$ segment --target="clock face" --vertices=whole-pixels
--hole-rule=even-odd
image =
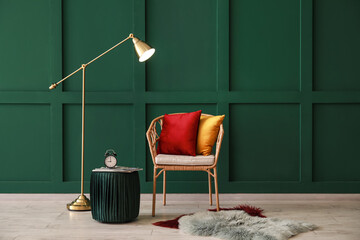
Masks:
[[[117,162],[116,158],[113,156],[107,156],[105,159],[105,165],[110,168],[112,168],[116,166]]]

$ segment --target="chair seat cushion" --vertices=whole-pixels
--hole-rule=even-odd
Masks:
[[[156,165],[157,164],[162,165],[183,165],[192,166],[207,165],[205,166],[212,165],[214,162],[215,156],[213,155],[204,156],[202,155],[191,156],[185,155],[180,155],[162,154],[158,154],[155,158]]]

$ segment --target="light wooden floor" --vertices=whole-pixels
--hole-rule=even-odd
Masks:
[[[145,193],[141,197],[141,205],[140,214],[137,220],[131,223],[123,224],[105,224],[99,223],[92,219],[91,212],[71,212],[65,209],[66,204],[74,199],[78,195],[70,194],[0,194],[0,240],[22,239],[26,240],[35,239],[88,239],[159,239],[163,240],[172,239],[203,239],[212,240],[216,238],[189,236],[181,233],[177,230],[158,227],[151,225],[152,222],[174,218],[181,214],[200,211],[208,208],[207,194],[168,194],[168,206],[162,206],[159,194],[157,204],[157,214],[155,218],[151,217],[151,195]],[[291,219],[310,222],[320,226],[319,230],[301,234],[291,239],[334,240],[360,240],[360,194],[325,195],[315,194],[221,194],[220,199],[222,207],[232,207],[236,205],[246,203],[265,209],[264,214],[269,217],[274,217]]]

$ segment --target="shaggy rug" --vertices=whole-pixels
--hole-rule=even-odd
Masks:
[[[182,216],[179,220],[179,228],[182,232],[199,236],[211,236],[220,238],[226,240],[286,240],[293,236],[297,235],[297,234],[313,230],[317,228],[315,225],[308,223],[282,219],[254,217],[249,215],[246,212],[239,210],[227,211],[214,212],[210,211],[204,212],[200,212],[190,215]]]
[[[220,211],[240,210],[244,211],[251,216],[256,216],[264,218],[267,217],[262,214],[262,213],[264,210],[260,208],[248,205],[244,204],[246,205],[239,205],[235,207],[229,208],[220,208]],[[179,224],[178,220],[182,217],[188,215],[192,215],[193,213],[189,214],[184,214],[179,216],[175,218],[170,220],[160,221],[153,223],[152,224],[156,226],[164,227],[168,228],[179,229]],[[208,209],[208,211],[216,211],[216,207],[215,209]]]

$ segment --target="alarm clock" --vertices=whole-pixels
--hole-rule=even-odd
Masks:
[[[105,158],[104,163],[106,167],[110,168],[114,168],[116,166],[117,162],[116,156],[117,156],[116,152],[112,149],[107,149],[109,150],[106,150],[105,154]]]

